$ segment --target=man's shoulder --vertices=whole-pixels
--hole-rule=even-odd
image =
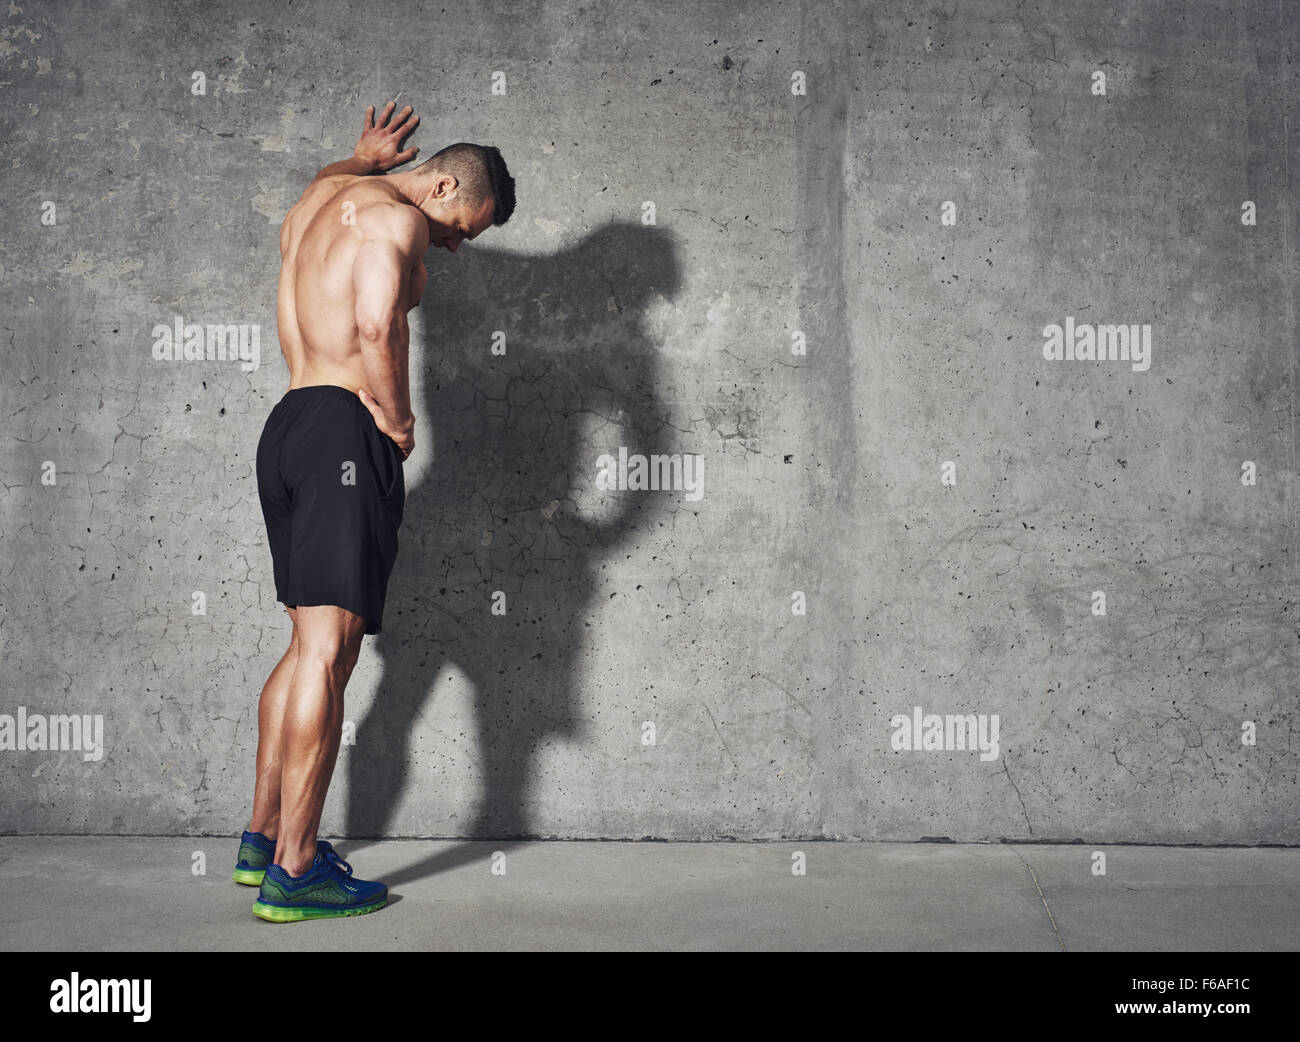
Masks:
[[[417,207],[396,199],[369,199],[363,204],[358,201],[357,215],[359,227],[368,235],[372,233],[386,236],[405,235],[422,231],[427,235],[428,224],[423,214]]]
[[[419,209],[393,193],[374,189],[379,186],[352,186],[342,199],[353,198],[356,204],[355,216],[357,228],[365,238],[388,240],[401,247],[427,248],[429,234],[427,220]]]

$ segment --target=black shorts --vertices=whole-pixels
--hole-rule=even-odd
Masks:
[[[258,444],[256,464],[259,495],[268,532],[277,599],[292,608],[302,605],[336,605],[365,618],[367,635],[380,633],[388,581],[396,558],[405,494],[402,454],[394,441],[378,429],[371,414],[354,391],[332,384],[290,389],[270,413]]]

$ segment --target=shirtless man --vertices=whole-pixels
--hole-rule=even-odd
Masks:
[[[321,169],[281,225],[278,337],[290,372],[289,390],[270,413],[257,448],[257,478],[273,561],[276,592],[292,620],[292,639],[261,693],[254,806],[250,826],[243,834],[234,879],[260,888],[253,913],[273,923],[362,914],[382,908],[388,895],[385,884],[360,880],[317,831],[341,740],[344,688],[356,663],[363,634],[378,634],[405,501],[403,465],[415,446],[409,393],[407,312],[417,305],[427,282],[423,256],[432,245],[454,253],[461,242],[507,221],[514,208],[514,184],[497,149],[463,142],[448,146],[414,169],[384,177],[370,176],[404,164],[419,150],[399,148],[419,121],[408,106],[394,118],[390,101],[377,124],[370,106],[353,157]]]

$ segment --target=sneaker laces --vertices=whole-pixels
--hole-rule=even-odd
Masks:
[[[323,856],[327,863],[331,864],[348,876],[353,875],[353,870],[351,866],[337,854],[328,842],[321,841],[319,853]]]

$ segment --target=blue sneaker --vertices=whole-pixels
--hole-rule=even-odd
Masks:
[[[258,832],[243,831],[233,878],[235,882],[246,885],[259,886],[263,880],[266,868],[272,863],[276,847],[276,841]]]
[[[387,886],[383,883],[352,878],[352,867],[339,856],[327,841],[318,841],[318,851],[310,868],[302,876],[289,876],[280,865],[272,864],[266,868],[258,899],[253,906],[253,914],[265,920],[278,923],[366,914],[384,907],[387,901]]]

